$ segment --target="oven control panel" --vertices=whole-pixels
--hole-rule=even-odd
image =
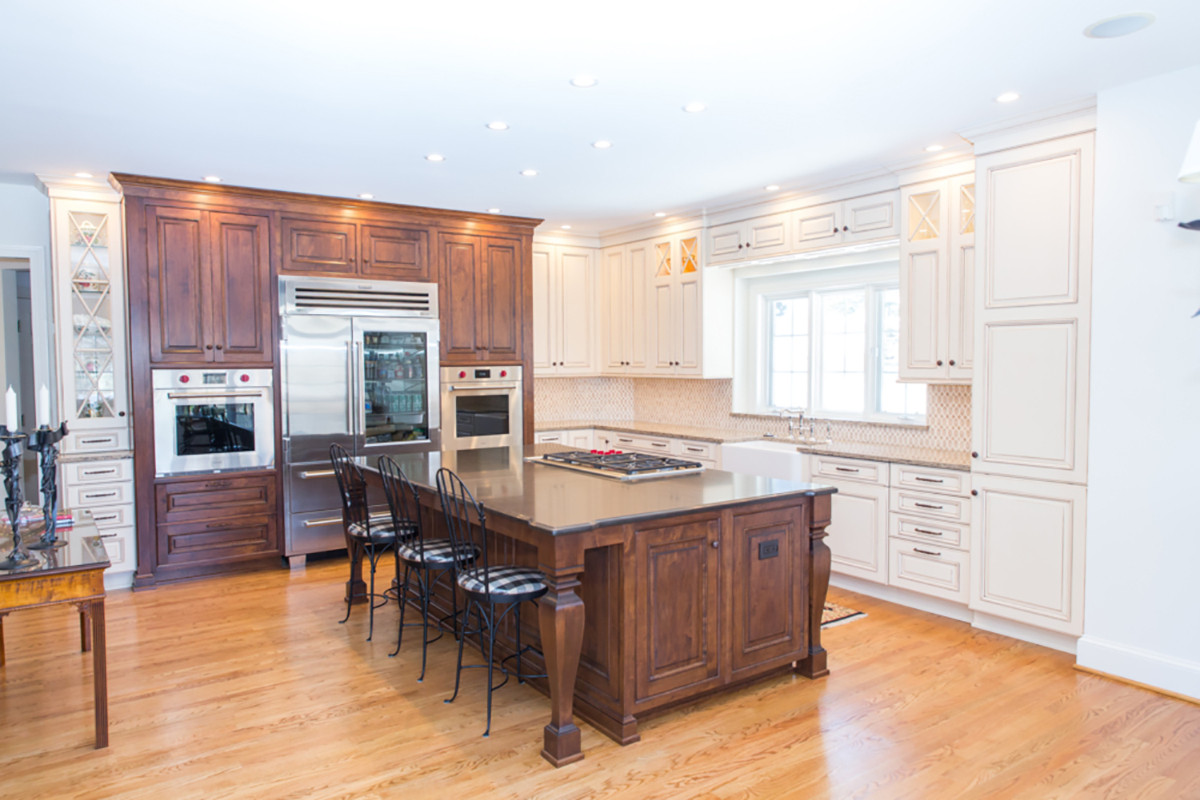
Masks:
[[[522,367],[518,365],[510,366],[479,368],[445,367],[442,371],[442,383],[462,388],[486,387],[502,384],[508,386],[520,383],[522,376]]]
[[[154,369],[152,373],[152,389],[186,388],[194,389],[229,388],[255,388],[272,386],[272,369],[245,369],[211,370],[192,369],[186,370],[164,369]]]

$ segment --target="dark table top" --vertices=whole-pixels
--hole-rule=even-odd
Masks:
[[[527,457],[568,449],[558,445],[534,445],[525,447],[495,448],[396,455],[392,456],[410,481],[424,489],[436,491],[436,471],[442,466],[456,472],[489,513],[502,514],[554,534],[564,534],[632,521],[675,515],[765,499],[830,494],[836,491],[833,487],[709,469],[697,474],[625,481],[527,461]],[[367,469],[375,469],[378,456],[358,459]]]
[[[65,542],[64,546],[43,550],[27,550],[28,545],[37,542],[43,530],[41,522],[21,528],[21,551],[30,553],[34,561],[10,570],[0,569],[0,581],[10,580],[33,575],[44,575],[107,567],[110,561],[94,523],[84,519],[77,519],[72,528],[58,528],[56,534],[58,539]],[[12,535],[8,522],[5,517],[0,524],[0,559],[6,558],[12,548]]]

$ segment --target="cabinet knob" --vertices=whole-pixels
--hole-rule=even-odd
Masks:
[[[126,412],[124,411],[119,411],[118,414],[119,417],[124,417],[126,414]]]
[[[976,450],[971,452],[971,457],[976,459],[979,458],[979,454]]]
[[[971,495],[974,496],[978,496],[978,490],[971,489]]]
[[[743,249],[743,245],[741,244],[739,244],[738,247],[738,249]]]
[[[719,548],[719,541],[715,540],[711,542],[711,545],[714,549]]]
[[[842,229],[844,232],[848,232],[849,229],[848,226],[843,226]]]
[[[216,350],[218,350],[218,351],[223,349],[223,346],[219,344],[217,345],[216,346]]]
[[[205,344],[205,349],[208,350],[212,350],[212,345],[210,344],[206,345]]]
[[[936,363],[937,366],[941,366],[943,365],[943,361],[941,360],[937,360]]]
[[[954,366],[956,365],[956,361],[953,359],[949,360],[949,366]]]

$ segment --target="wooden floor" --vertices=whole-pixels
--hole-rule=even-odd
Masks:
[[[481,672],[464,674],[465,690],[453,705],[442,704],[453,684],[453,640],[432,645],[430,675],[418,685],[419,647],[388,659],[394,640],[395,605],[378,610],[375,642],[366,643],[365,608],[339,626],[345,560],[331,560],[292,572],[282,570],[109,595],[108,614],[111,747],[93,751],[90,658],[78,652],[78,618],[70,608],[33,610],[5,620],[9,664],[0,670],[0,797],[23,798],[491,798],[1091,798],[1200,798],[1200,707],[1074,670],[1067,655],[972,629],[967,625],[836,590],[832,599],[868,612],[867,617],[825,630],[831,675],[815,682],[789,674],[642,722],[642,742],[623,748],[583,724],[584,761],[555,771],[538,754],[549,701],[528,686],[508,685],[497,693],[492,737],[483,740],[484,710]]]

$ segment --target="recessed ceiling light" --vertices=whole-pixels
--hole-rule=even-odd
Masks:
[[[373,194],[369,193],[361,193],[358,197],[365,200],[370,200],[374,198]]]
[[[932,144],[925,147],[925,151],[929,153],[934,153],[942,151],[944,148],[944,146],[940,144]]]
[[[654,213],[654,217],[659,218],[665,217],[667,212],[663,212],[659,211],[661,212],[656,212]]]
[[[561,229],[565,230],[569,230],[571,229],[571,225],[567,224],[568,225],[563,225],[562,224]]]
[[[489,208],[488,210],[487,208],[487,213],[493,214],[497,214],[500,213],[501,209],[497,208]]]
[[[1145,12],[1137,12],[1110,17],[1093,23],[1084,29],[1083,34],[1090,38],[1115,38],[1132,34],[1141,31],[1154,23],[1156,18],[1153,14]]]
[[[425,155],[425,159],[431,162],[442,162],[446,159],[442,154],[433,153],[426,156]]]
[[[533,177],[538,175],[538,171],[535,169],[525,169],[520,171],[520,175],[527,177]]]
[[[705,111],[707,107],[705,103],[701,102],[690,102],[683,106],[683,111],[690,113],[697,113]]]
[[[591,88],[597,85],[598,81],[595,77],[588,75],[578,75],[570,80],[571,85],[580,88]]]
[[[509,125],[502,121],[494,121],[487,124],[487,128],[494,131],[505,131],[509,129]]]
[[[771,184],[764,187],[764,190],[768,192],[774,192],[779,190],[780,186],[776,184]]]
[[[89,179],[94,177],[92,173],[83,171],[77,172],[74,175],[76,178]]]
[[[608,149],[612,147],[612,142],[607,140],[598,140],[593,142],[592,146],[597,149]]]
[[[218,183],[222,180],[219,176],[211,175],[207,175],[202,179],[206,182],[214,183]]]
[[[1008,91],[998,95],[995,99],[995,101],[1001,103],[1008,103],[1016,101],[1020,97],[1019,93],[1012,91]]]

